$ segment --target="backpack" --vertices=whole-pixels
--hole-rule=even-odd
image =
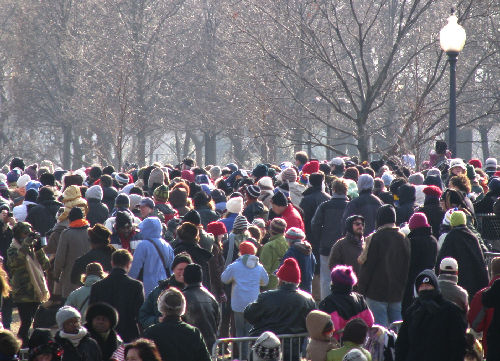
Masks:
[[[394,331],[386,329],[382,326],[378,325],[373,325],[370,330],[368,330],[367,338],[363,347],[368,350],[372,356],[372,361],[395,361],[395,343],[397,335]]]

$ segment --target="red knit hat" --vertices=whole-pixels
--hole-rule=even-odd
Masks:
[[[208,223],[208,224],[206,228],[207,233],[211,233],[212,234],[216,237],[220,235],[223,235],[227,233],[227,230],[225,224],[219,221],[215,221]]]
[[[442,191],[439,187],[434,185],[429,185],[431,186],[427,186],[423,189],[423,193],[426,195],[436,197],[438,198],[441,197],[442,193]]]
[[[301,272],[299,266],[297,262],[294,258],[287,258],[276,273],[277,277],[281,280],[287,282],[299,284],[301,280]]]
[[[256,247],[251,242],[247,241],[243,242],[239,245],[239,253],[242,255],[255,255],[257,251]]]
[[[427,218],[425,214],[421,212],[416,212],[410,217],[409,222],[409,226],[410,230],[416,229],[418,228],[431,227],[429,226]]]
[[[478,159],[470,159],[468,163],[474,167],[475,168],[480,168],[481,170],[482,166],[482,162]]]
[[[314,173],[319,172],[319,161],[317,160],[312,160],[303,165],[302,174],[310,174]]]
[[[195,182],[195,175],[193,171],[189,170],[182,170],[181,174],[181,178],[187,180],[187,181],[192,183]]]

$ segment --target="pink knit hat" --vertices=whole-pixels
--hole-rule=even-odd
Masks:
[[[421,212],[416,212],[410,217],[409,222],[409,226],[410,230],[417,229],[417,228],[430,227],[427,218],[425,214]]]

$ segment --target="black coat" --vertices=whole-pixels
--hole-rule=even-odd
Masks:
[[[322,203],[327,201],[331,198],[326,192],[322,191],[321,187],[315,186],[308,188],[302,193],[303,197],[299,205],[303,212],[303,217],[305,229],[306,236],[307,240],[311,243],[314,254],[317,260],[319,260],[320,238],[316,237],[317,232],[313,232],[311,222],[318,208]],[[319,269],[319,261],[318,263],[318,271]]]
[[[452,228],[445,238],[442,246],[438,254],[436,265],[436,272],[438,272],[440,263],[443,258],[450,257],[454,258],[457,262],[459,266],[458,273],[458,285],[462,287],[468,292],[470,300],[479,290],[487,286],[489,282],[485,260],[477,238],[466,226]]]
[[[451,302],[444,299],[438,290],[431,290],[421,294],[409,308],[403,318],[403,322],[396,341],[396,361],[463,361],[464,357],[466,344],[465,335],[467,324],[462,310]]]
[[[120,337],[115,330],[111,329],[107,338],[105,339],[98,333],[93,329],[91,325],[87,323],[84,326],[88,331],[90,335],[98,344],[102,354],[102,359],[105,361],[109,361],[112,355],[116,350],[123,342]]]
[[[493,213],[493,206],[496,200],[498,199],[499,195],[490,191],[486,193],[484,197],[474,205],[475,214],[476,213]]]
[[[244,317],[252,326],[250,332],[250,336],[259,336],[265,331],[271,331],[277,334],[294,334],[307,332],[305,321],[307,314],[316,308],[315,302],[310,294],[299,289],[295,285],[289,284],[284,284],[277,289],[264,292],[259,295],[257,300],[246,307],[244,311]]]
[[[360,215],[364,217],[365,221],[365,227],[364,234],[365,236],[371,233],[375,230],[376,224],[376,216],[378,209],[383,205],[382,201],[368,190],[365,190],[360,192],[359,196],[348,203],[341,220],[342,234],[345,226],[345,221],[349,216],[356,215]]]
[[[220,218],[218,214],[207,206],[198,206],[200,207],[195,207],[195,209],[199,214],[201,219],[201,223],[203,226],[205,230],[209,222],[217,221]]]
[[[331,199],[319,205],[311,221],[311,228],[314,239],[319,240],[319,255],[328,256],[333,245],[336,241],[342,237],[342,225],[335,220],[340,220],[348,203],[347,196],[339,196],[334,194]]]
[[[87,219],[92,227],[97,223],[104,224],[109,216],[109,211],[107,206],[101,200],[93,198],[87,199],[88,207]]]
[[[35,231],[40,233],[43,236],[50,230],[53,228],[56,222],[56,215],[59,208],[63,206],[62,203],[58,202],[54,200],[45,200],[40,203],[34,207],[30,208],[26,219],[26,222],[30,223]]]
[[[60,337],[60,331],[58,331],[55,336],[55,340],[63,349],[63,355],[61,361],[102,361],[102,356],[101,351],[96,341],[88,334],[84,336],[77,347],[75,348],[71,342],[67,339]]]
[[[100,264],[105,272],[110,272],[112,268],[111,263],[111,256],[115,249],[113,246],[106,246],[92,249],[82,256],[77,259],[73,265],[71,273],[71,282],[75,284],[81,284],[81,276],[85,273],[87,265],[93,262],[96,262]]]
[[[261,201],[255,201],[247,206],[244,210],[242,214],[246,217],[249,223],[252,223],[255,218],[261,218],[265,220],[267,220],[268,214],[269,211]]]
[[[202,334],[208,348],[210,351],[217,338],[217,332],[220,321],[219,305],[214,296],[204,287],[199,284],[190,284],[182,291],[186,300],[186,312],[184,316],[184,320],[191,325],[197,327]]]
[[[211,258],[212,254],[206,250],[202,248],[197,244],[194,244],[181,241],[175,246],[174,251],[174,255],[184,252],[188,253],[191,257],[194,263],[198,264],[202,267],[203,273],[203,284],[206,288],[210,289],[210,275],[209,271],[208,262]]]
[[[491,287],[485,290],[482,294],[482,303],[485,308],[494,308],[493,318],[488,329],[486,337],[487,337],[487,361],[494,360],[500,360],[500,282],[498,279],[492,283]],[[483,333],[483,337],[485,336]]]
[[[115,200],[118,194],[118,191],[113,187],[102,187],[103,194],[102,203],[103,203],[107,206],[108,210],[113,210],[114,206]]]
[[[402,304],[403,313],[411,304],[414,297],[414,283],[417,276],[425,269],[433,269],[436,263],[437,251],[437,241],[431,233],[432,228],[427,227],[412,230],[408,236],[410,243],[410,264],[406,286]]]
[[[96,302],[106,302],[117,309],[119,316],[119,321],[116,330],[125,342],[130,342],[139,337],[138,318],[139,309],[144,302],[144,293],[143,286],[141,282],[131,278],[126,274],[125,270],[118,268],[113,268],[108,277],[95,283],[91,289],[89,305]]]
[[[196,328],[184,322],[178,316],[167,316],[161,323],[151,326],[145,330],[144,337],[153,340],[159,350],[162,360],[175,361],[210,361],[210,356],[200,331]]]
[[[436,197],[430,197],[426,196],[425,198],[424,205],[417,210],[417,212],[421,212],[425,214],[427,218],[428,222],[431,226],[434,237],[439,238],[441,233],[440,231],[443,218],[445,213],[439,203],[439,199]]]

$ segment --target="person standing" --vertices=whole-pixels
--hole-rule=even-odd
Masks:
[[[438,281],[441,292],[444,298],[456,304],[466,315],[469,309],[468,296],[467,291],[458,285],[458,264],[456,260],[452,258],[445,258],[440,262]]]
[[[109,361],[114,352],[124,343],[115,330],[118,320],[118,313],[113,307],[105,303],[95,303],[89,307],[85,315],[85,320],[86,322],[84,326],[87,330],[92,338],[97,342],[102,353],[102,359],[105,361]]]
[[[287,225],[285,221],[281,218],[274,218],[271,222],[269,231],[271,236],[268,242],[261,248],[260,259],[269,277],[269,282],[266,289],[275,289],[278,285],[278,280],[274,272],[279,266],[282,258],[285,254],[288,248],[288,245],[285,239],[284,235]]]

